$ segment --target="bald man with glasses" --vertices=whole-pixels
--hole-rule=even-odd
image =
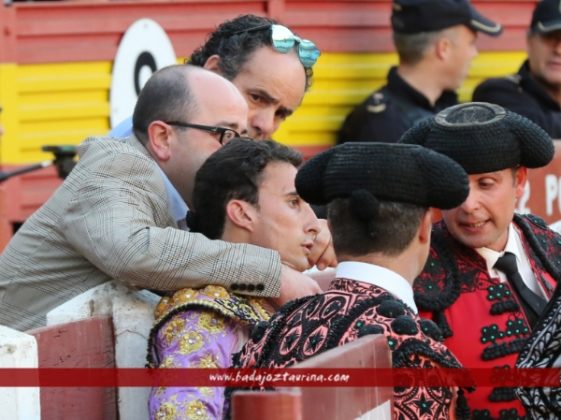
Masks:
[[[215,73],[190,65],[175,65],[160,70],[151,77],[140,94],[133,116],[133,135],[125,139],[89,138],[79,147],[80,160],[62,185],[46,203],[23,224],[0,257],[0,324],[23,331],[44,325],[46,313],[67,300],[104,282],[116,280],[134,288],[144,288],[166,292],[188,287],[198,288],[211,283],[228,288],[235,284],[247,295],[278,298],[278,303],[294,297],[286,285],[300,285],[299,294],[319,291],[317,284],[299,272],[282,265],[277,252],[251,245],[212,241],[202,235],[181,230],[192,195],[195,174],[205,160],[235,135],[247,133],[247,103],[233,84]]]

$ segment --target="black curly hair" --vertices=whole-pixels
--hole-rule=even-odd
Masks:
[[[259,190],[265,168],[272,162],[285,162],[297,167],[302,163],[302,155],[294,149],[271,140],[257,142],[248,138],[237,138],[232,140],[208,158],[196,174],[193,196],[193,207],[189,212],[187,221],[191,231],[201,233],[211,239],[219,239],[223,233],[226,217],[226,204],[233,199],[240,199],[257,206],[259,198]]]
[[[240,72],[252,53],[262,46],[272,46],[270,30],[266,30],[268,25],[279,24],[274,19],[249,14],[239,16],[233,19],[225,21],[218,26],[208,37],[205,43],[193,52],[190,58],[185,61],[187,63],[202,67],[212,55],[220,56],[219,65],[220,74],[229,80],[233,80]],[[304,67],[306,75],[306,89],[312,85],[313,69],[309,67]],[[263,27],[263,30],[251,30]]]

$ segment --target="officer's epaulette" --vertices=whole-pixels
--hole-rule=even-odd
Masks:
[[[505,76],[504,79],[513,83],[517,85],[519,84],[521,80],[521,76],[518,74],[513,74],[511,75]]]
[[[368,112],[373,113],[378,113],[382,112],[386,110],[386,98],[385,98],[383,93],[379,92],[374,92],[372,95],[371,99],[372,99],[368,104],[366,108]]]

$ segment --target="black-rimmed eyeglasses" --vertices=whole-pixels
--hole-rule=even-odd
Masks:
[[[165,123],[169,125],[181,127],[186,128],[192,128],[214,133],[217,137],[220,143],[223,144],[227,143],[231,140],[236,137],[240,137],[240,134],[236,131],[230,128],[197,124],[188,123],[176,121],[166,121]]]

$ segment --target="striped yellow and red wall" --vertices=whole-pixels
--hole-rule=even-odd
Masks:
[[[266,15],[286,23],[302,36],[314,40],[323,52],[315,69],[315,81],[302,106],[285,124],[277,134],[276,139],[299,148],[309,155],[332,145],[338,128],[347,112],[383,82],[389,66],[398,62],[392,47],[389,21],[391,0],[253,0],[239,1],[217,0],[119,0],[65,1],[14,2],[0,7],[0,102],[4,110],[0,116],[5,133],[0,142],[0,169],[5,171],[52,157],[40,150],[44,144],[77,144],[88,135],[106,133],[109,129],[111,70],[119,42],[125,30],[136,20],[147,17],[159,23],[170,38],[180,61],[204,40],[207,33],[223,20],[245,13]],[[509,0],[473,0],[474,5],[484,14],[504,24],[505,30],[500,38],[480,37],[478,43],[481,54],[474,62],[468,78],[460,90],[461,100],[469,100],[473,86],[483,78],[515,72],[524,58],[525,34],[535,1]],[[59,182],[51,168],[13,178],[0,186],[0,249],[13,223],[21,223],[48,197]]]

